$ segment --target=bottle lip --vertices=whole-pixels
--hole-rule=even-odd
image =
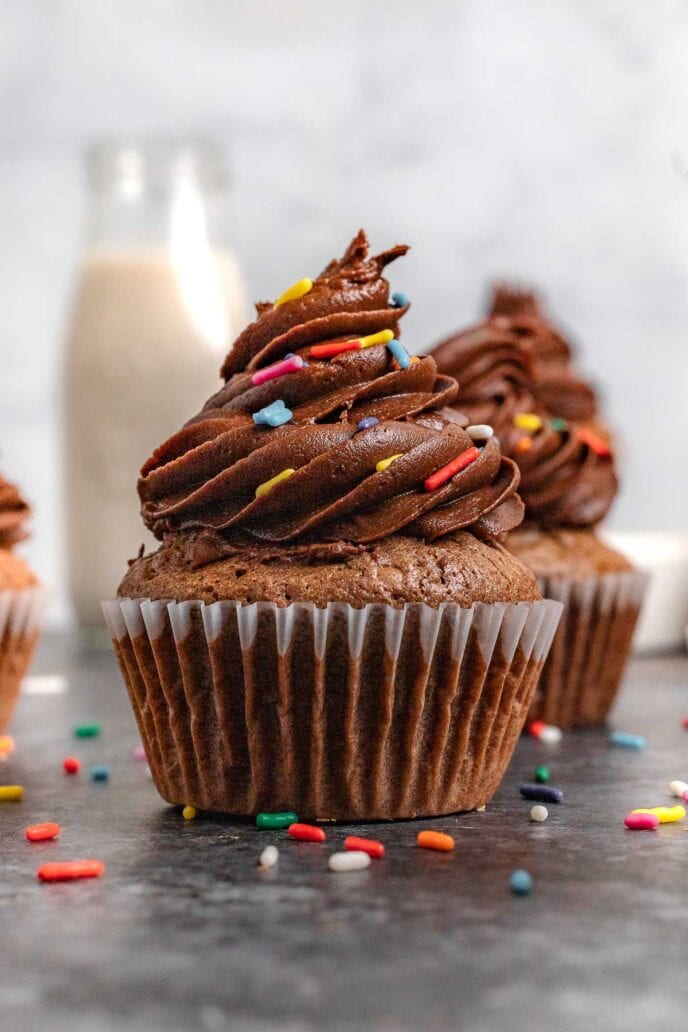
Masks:
[[[204,192],[227,190],[231,182],[229,153],[226,145],[220,139],[208,137],[175,138],[167,137],[148,137],[117,140],[104,139],[95,142],[86,150],[85,161],[86,177],[89,188],[95,192],[111,192],[133,199],[145,194],[166,194],[178,187],[181,182],[191,183]]]

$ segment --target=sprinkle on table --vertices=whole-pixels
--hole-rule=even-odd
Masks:
[[[516,869],[510,874],[509,884],[510,890],[513,895],[520,896],[527,896],[531,894],[533,889],[533,878],[525,869]]]
[[[474,425],[471,425],[466,428],[467,435],[473,440],[486,440],[492,437],[494,433],[493,427],[487,424],[478,424]]]
[[[304,278],[291,285],[274,303],[273,308],[277,308],[290,301],[297,300],[306,295],[312,290],[313,284],[312,280],[308,278]]]
[[[384,459],[378,461],[375,468],[377,472],[382,472],[385,470],[394,462],[400,457],[401,457],[403,453],[398,453]]]
[[[338,873],[345,873],[363,870],[369,867],[371,863],[371,856],[365,850],[338,852],[329,856],[328,865],[331,871]]]
[[[424,481],[424,486],[426,491],[433,491],[462,471],[479,458],[481,453],[479,449],[474,446],[467,449],[453,460],[435,472]]]
[[[317,826],[296,822],[289,826],[288,831],[288,835],[293,839],[297,841],[317,843],[321,843],[325,841],[326,837],[324,830]]]
[[[15,747],[15,742],[12,736],[7,734],[3,735],[0,735],[0,761],[7,759],[14,751]]]
[[[679,780],[670,781],[669,789],[670,793],[675,797],[683,799],[688,791],[688,785],[686,782]]]
[[[646,741],[643,736],[621,731],[612,731],[609,735],[609,741],[611,745],[638,751],[645,749],[646,745]]]
[[[385,852],[385,848],[383,844],[378,841],[362,838],[355,836],[347,836],[344,841],[344,849],[348,851],[362,851],[368,854],[372,858],[379,859],[383,857]]]
[[[266,846],[260,854],[258,866],[260,870],[267,870],[275,866],[279,860],[279,851],[276,846],[271,844]]]
[[[561,729],[555,725],[545,724],[538,736],[538,739],[545,744],[558,744],[563,739],[563,733]]]
[[[295,473],[295,469],[291,468],[287,468],[267,481],[257,487],[255,491],[255,497],[258,498],[262,497],[267,494],[279,483],[287,479]]]
[[[0,787],[0,802],[15,801],[21,801],[23,797],[23,786],[19,785],[4,785]]]
[[[683,820],[686,815],[686,810],[681,804],[671,807],[660,806],[654,807],[638,808],[632,811],[630,815],[645,814],[657,815],[660,824],[669,823],[675,823]]]
[[[534,413],[519,413],[514,418],[514,425],[520,429],[535,432],[539,430],[542,426],[542,421],[541,417]]]
[[[253,420],[256,425],[262,425],[274,428],[288,423],[293,417],[292,411],[287,407],[282,399],[278,399],[259,410],[252,415]]]
[[[287,828],[293,824],[298,823],[298,817],[296,813],[292,812],[277,812],[273,813],[261,812],[256,817],[256,825],[258,829],[265,830],[270,830]]]
[[[182,816],[185,821],[189,821],[195,819],[197,815],[197,810],[193,805],[187,804],[182,811]]]
[[[401,343],[393,337],[392,339],[388,341],[386,346],[401,369],[407,369],[411,364],[411,359],[408,353]]]
[[[417,843],[419,847],[432,850],[444,852],[451,852],[455,847],[455,841],[452,836],[441,832],[430,830],[419,832],[417,839]]]
[[[65,772],[71,775],[79,773],[82,764],[78,758],[70,756],[65,758],[63,761],[63,767]]]
[[[545,806],[540,804],[535,804],[530,811],[530,821],[537,823],[541,823],[547,820],[549,815],[549,812]]]
[[[578,438],[596,455],[603,458],[607,457],[611,457],[612,453],[610,448],[606,442],[587,428],[580,426],[577,430]]]
[[[546,766],[542,765],[537,765],[535,772],[535,780],[537,783],[544,784],[548,782],[549,778],[549,770]]]
[[[102,729],[101,725],[98,723],[86,723],[75,726],[74,731],[75,738],[92,738],[100,736]]]
[[[563,803],[563,791],[555,787],[541,784],[529,783],[525,783],[520,785],[519,789],[521,796],[525,799],[558,804]]]
[[[357,431],[361,431],[372,428],[374,426],[379,424],[379,418],[372,416],[367,416],[360,420],[357,425]]]
[[[527,725],[527,734],[532,737],[539,739],[542,732],[547,726],[545,722],[541,720],[532,720]]]
[[[688,730],[688,716],[686,716],[682,718],[682,726],[684,730]]]
[[[288,354],[281,360],[255,372],[251,377],[251,381],[254,386],[258,386],[273,379],[278,378],[289,373],[298,371],[304,367],[305,363],[302,357],[294,354]]]
[[[655,830],[659,825],[659,818],[656,814],[647,812],[637,813],[634,812],[627,815],[624,820],[625,827],[631,830]]]
[[[59,824],[55,822],[46,822],[34,825],[26,828],[24,834],[28,842],[35,842],[53,840],[59,836],[61,829]]]
[[[95,782],[106,782],[109,780],[110,774],[109,768],[105,765],[99,764],[91,767],[90,775],[92,780]]]
[[[105,870],[105,865],[99,860],[86,859],[82,860],[55,862],[47,863],[40,866],[37,872],[37,877],[42,881],[48,882],[70,880],[97,877],[101,877]]]
[[[406,307],[409,303],[409,299],[406,294],[400,291],[395,291],[391,296],[391,300],[392,306],[397,308]]]

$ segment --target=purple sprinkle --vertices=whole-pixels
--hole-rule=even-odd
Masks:
[[[373,416],[368,416],[359,421],[357,425],[357,430],[361,431],[372,427],[378,424],[379,420]]]

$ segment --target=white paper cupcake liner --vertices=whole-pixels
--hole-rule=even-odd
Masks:
[[[537,579],[544,597],[562,602],[563,613],[538,685],[530,716],[565,729],[596,725],[605,722],[618,691],[631,647],[633,634],[648,581],[647,574],[635,571],[626,571],[575,580],[553,577]]]
[[[180,602],[121,599],[103,603],[103,610],[129,692],[157,788],[167,802],[250,816],[260,811],[296,810],[301,817],[327,819],[380,819],[445,813],[474,808],[487,802],[500,783],[525,719],[563,607],[556,601],[472,606],[407,604],[402,609],[374,603],[360,609],[334,602],[323,609],[299,602],[283,608],[268,603]]]
[[[47,601],[47,592],[41,585],[14,590],[0,591],[0,735],[6,730],[18,698],[21,684],[34,652],[42,629]]]

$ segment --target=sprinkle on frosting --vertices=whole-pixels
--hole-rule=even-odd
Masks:
[[[430,476],[424,482],[425,491],[434,491],[477,460],[480,456],[480,450],[474,446],[467,449],[454,459],[438,470]]]
[[[293,417],[292,411],[286,407],[283,399],[278,399],[253,414],[253,420],[256,425],[263,425],[271,427],[276,427],[281,426],[289,422]]]
[[[467,427],[466,432],[471,439],[476,440],[486,440],[493,436],[494,432],[493,428],[487,424],[475,424]]]
[[[533,446],[533,438],[524,436],[517,441],[515,446],[515,450],[517,454],[522,454],[531,450]]]
[[[379,420],[373,416],[368,416],[359,421],[357,425],[357,430],[360,431],[364,430],[369,429],[378,424]]]
[[[411,361],[409,354],[400,342],[395,339],[387,341],[387,347],[402,370],[410,367]]]
[[[554,417],[549,420],[550,427],[554,430],[558,432],[562,432],[566,431],[568,427],[568,423],[565,419],[558,417]]]
[[[542,427],[542,421],[541,417],[534,413],[529,412],[527,413],[519,413],[514,418],[514,425],[520,429],[535,432]]]
[[[295,472],[295,469],[291,468],[286,468],[278,474],[267,481],[259,485],[255,491],[255,497],[260,498],[269,493],[276,485],[292,476]]]
[[[580,426],[577,430],[578,437],[583,443],[587,445],[594,454],[602,458],[611,457],[612,453],[610,448],[606,442],[600,437],[587,428]]]
[[[295,283],[282,294],[274,303],[274,308],[278,308],[288,302],[300,299],[306,295],[312,290],[313,284],[312,280],[308,278],[303,278]]]
[[[366,336],[360,339],[360,345],[362,349],[381,344],[387,344],[394,339],[394,332],[390,329],[386,329],[374,334]]]
[[[406,294],[400,291],[396,292],[391,295],[391,302],[394,307],[407,307],[409,304],[409,300]]]
[[[400,458],[402,453],[399,453],[383,459],[377,462],[375,467],[377,472],[382,472],[386,469],[399,458]]]
[[[255,387],[286,374],[297,371],[303,368],[305,364],[304,360],[301,356],[292,354],[287,354],[284,359],[271,365],[259,370],[252,375],[251,382]]]

